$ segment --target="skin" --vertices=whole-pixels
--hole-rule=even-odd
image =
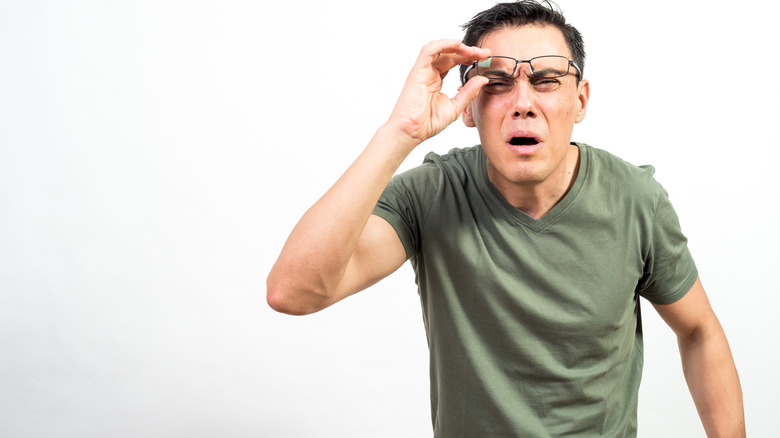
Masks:
[[[457,40],[437,40],[423,47],[409,75],[388,121],[380,127],[365,149],[341,177],[304,215],[292,231],[267,279],[267,301],[270,306],[280,312],[299,315],[316,312],[368,287],[393,272],[406,261],[405,250],[393,228],[385,221],[371,213],[386,185],[410,152],[422,142],[440,132],[459,117],[466,106],[487,82],[486,78],[476,77],[468,81],[452,99],[441,93],[443,79],[452,68],[461,64],[468,64],[490,56],[489,50],[466,46]]]
[[[573,125],[584,118],[589,96],[589,84],[583,80],[578,85],[573,74],[560,79],[559,86],[541,90],[529,77],[527,63],[517,76],[511,92],[499,94],[491,93],[485,77],[473,76],[452,99],[441,93],[442,80],[449,70],[460,64],[469,64],[494,54],[526,59],[539,55],[562,54],[571,57],[560,32],[550,27],[526,26],[494,31],[483,38],[480,48],[466,46],[455,40],[436,40],[423,47],[389,119],[376,133],[365,149],[343,175],[304,215],[292,231],[267,279],[267,302],[276,311],[297,315],[316,312],[374,284],[400,267],[406,260],[405,250],[393,228],[385,221],[371,213],[383,190],[408,154],[422,142],[440,132],[461,115],[466,124],[477,128],[488,160],[488,174],[491,182],[511,204],[535,218],[541,218],[563,197],[575,178],[579,161],[578,149],[570,144]],[[654,306],[677,336],[686,380],[707,434],[711,437],[745,437],[744,414],[739,379],[725,335],[699,280],[677,303]],[[508,137],[519,132],[538,137],[541,146],[525,149],[508,147]]]
[[[573,126],[584,119],[589,97],[589,84],[586,79],[577,83],[573,67],[568,75],[560,78],[541,80],[532,76],[529,64],[519,64],[512,89],[493,94],[490,83],[464,111],[463,120],[466,125],[477,128],[488,161],[487,172],[490,180],[496,188],[513,206],[538,219],[548,212],[567,192],[576,176],[579,160],[578,148],[570,144]],[[545,55],[561,55],[571,59],[571,54],[560,31],[551,26],[527,26],[518,28],[504,28],[488,34],[482,39],[480,46],[491,49],[491,53],[523,60]],[[508,142],[515,135],[532,136],[539,140],[539,146],[533,149],[512,147]]]
[[[685,378],[700,418],[708,437],[745,437],[746,433],[742,392],[738,374],[725,333],[711,306],[701,282],[699,278],[683,298],[670,305],[653,305],[662,318],[676,334]]]

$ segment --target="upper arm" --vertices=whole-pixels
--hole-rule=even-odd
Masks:
[[[356,247],[350,258],[343,276],[329,305],[367,288],[397,270],[406,260],[406,252],[403,245],[394,228],[384,219],[376,215],[371,215],[362,232]]]
[[[745,421],[741,387],[732,355],[724,332],[712,309],[699,279],[683,298],[672,304],[655,306],[661,316],[676,333],[682,362],[682,368],[692,396],[705,430],[708,436],[745,437]]]
[[[697,278],[696,282],[688,292],[679,300],[670,304],[654,304],[655,308],[661,317],[679,338],[688,338],[709,328],[720,327],[700,280]]]

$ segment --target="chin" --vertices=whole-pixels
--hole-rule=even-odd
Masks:
[[[550,174],[542,170],[533,168],[536,166],[525,163],[520,163],[511,167],[503,166],[496,168],[488,169],[488,178],[495,184],[501,181],[515,185],[535,185],[544,182]]]

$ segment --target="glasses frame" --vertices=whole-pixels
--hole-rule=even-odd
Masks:
[[[556,78],[563,77],[569,74],[572,66],[575,68],[578,80],[582,80],[582,73],[579,67],[574,61],[565,56],[559,55],[543,55],[524,60],[520,60],[507,56],[491,56],[483,60],[472,63],[464,72],[463,77],[465,83],[467,76],[472,70],[476,70],[478,76],[480,71],[479,63],[483,62],[488,59],[497,58],[509,59],[515,61],[515,65],[512,74],[508,77],[514,77],[518,70],[519,63],[528,63],[532,76],[540,78]],[[568,61],[566,73],[555,76],[537,76],[531,63],[533,61],[540,58],[554,58],[552,57],[565,59]]]

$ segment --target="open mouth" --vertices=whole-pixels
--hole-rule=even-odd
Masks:
[[[509,143],[514,146],[529,146],[536,145],[539,143],[535,138],[531,137],[513,137],[510,141]]]

